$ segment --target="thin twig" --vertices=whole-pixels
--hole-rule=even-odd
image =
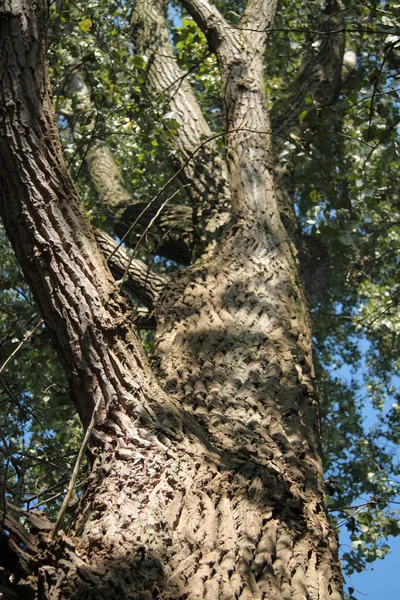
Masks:
[[[66,480],[59,481],[45,490],[37,494],[31,496],[25,500],[26,505],[28,510],[31,510],[30,503],[34,501],[35,500],[37,500],[43,496],[47,495],[52,491],[58,487],[63,486],[68,482],[68,479],[64,479]]]
[[[19,351],[27,342],[32,336],[35,332],[44,322],[43,320],[40,320],[36,325],[31,331],[26,333],[21,341],[17,347],[10,355],[3,364],[0,368],[0,375],[5,368],[8,364],[15,356]]]
[[[29,508],[29,511],[32,511],[37,509],[37,508],[55,500],[60,497],[64,494],[64,492],[60,492],[60,493],[54,495],[47,499],[37,503]],[[75,484],[73,490],[74,490],[82,485],[83,481],[83,480]]]
[[[356,514],[357,514],[362,510],[369,505],[369,503],[365,503],[355,510],[354,513],[340,522],[338,524],[335,528],[335,529],[339,529],[340,528],[347,523],[352,519],[353,519]]]
[[[139,220],[149,208],[164,192],[183,171],[198,152],[205,146],[212,141],[233,133],[240,132],[245,132],[263,135],[269,135],[280,138],[284,140],[289,141],[300,150],[304,151],[304,148],[292,138],[288,138],[280,134],[276,134],[270,130],[255,130],[255,129],[239,127],[222,131],[222,132],[214,134],[206,139],[197,146],[181,166],[167,181],[159,190],[146,206],[122,237],[113,251],[107,259],[107,262],[114,256],[125,240],[129,235]],[[317,164],[327,173],[327,171],[322,163],[314,158]]]
[[[69,485],[59,512],[53,529],[51,533],[51,539],[54,540],[55,536],[60,528],[66,509],[76,485],[77,478],[89,440],[96,422],[96,417],[102,401],[102,395],[99,395],[94,408],[91,419],[87,429],[79,451],[71,477]]]
[[[127,266],[120,284],[120,291],[126,280],[133,260],[136,254],[138,248],[144,237],[163,210],[168,202],[174,198],[182,189],[179,189],[164,201],[156,212],[154,216],[149,223],[141,235],[131,255]],[[186,184],[183,188],[188,187],[189,184]]]
[[[347,28],[345,27],[333,30],[327,30],[301,29],[290,29],[266,28],[258,29],[248,28],[237,26],[231,25],[230,27],[233,29],[243,31],[248,31],[258,33],[262,33],[266,32],[271,33],[301,33],[308,34],[325,35],[325,36],[338,34],[339,33],[367,33],[372,34],[383,35],[387,36],[390,31],[386,30],[375,30],[371,28]]]

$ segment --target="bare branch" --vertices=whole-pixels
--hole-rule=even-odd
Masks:
[[[158,203],[150,206],[143,202],[136,202],[125,187],[120,170],[115,161],[113,154],[105,144],[95,143],[88,152],[86,157],[88,170],[91,181],[99,201],[103,206],[116,234],[123,239],[128,246],[136,246],[137,240],[148,228],[150,222],[158,208]],[[192,211],[190,207],[171,204],[165,207],[157,221],[157,253],[171,260],[184,264],[190,264],[191,250],[193,240],[193,230]]]
[[[169,281],[169,276],[153,273],[148,266],[140,260],[132,259],[125,249],[125,248],[119,245],[106,233],[100,230],[95,231],[97,241],[106,259],[113,274],[117,279],[121,279],[126,273],[127,275],[124,287],[133,295],[149,308],[153,308],[161,294],[165,286]]]
[[[343,58],[345,47],[345,31],[343,25],[343,17],[337,0],[330,0],[326,12],[326,19],[320,28],[324,33],[315,43],[318,48],[312,50],[305,59],[299,71],[286,96],[275,104],[271,111],[271,125],[275,135],[288,139],[290,133],[300,134],[308,127],[309,117],[316,114],[317,110],[330,105],[337,97],[341,89],[342,77]],[[300,115],[305,111],[306,117],[300,123]]]
[[[78,453],[74,467],[66,493],[55,523],[50,535],[50,539],[53,541],[60,527],[69,502],[75,489],[78,475],[85,455],[86,449],[90,440],[93,430],[95,426],[102,399],[100,394],[95,404],[91,418],[87,428]]]
[[[88,147],[82,148],[83,159],[86,164],[89,177],[99,203],[103,208],[114,230],[119,237],[123,237],[127,245],[136,245],[136,240],[147,228],[149,222],[153,216],[154,207],[144,210],[145,204],[141,202],[136,202],[127,189],[121,173],[113,154],[107,145],[93,136]],[[192,212],[190,208],[172,205],[166,207],[157,223],[158,231],[158,237],[162,239],[162,243],[157,246],[157,253],[182,264],[190,264],[193,231]],[[68,115],[73,132],[79,129],[81,118],[93,112],[90,91],[81,73],[75,73],[71,79],[69,90],[77,96],[77,111],[72,115]],[[132,224],[139,214],[143,214],[135,226],[133,235],[126,236],[127,231],[132,229]],[[183,220],[182,209],[186,209]]]
[[[126,207],[134,202],[134,200],[126,188],[119,168],[112,153],[106,145],[96,140],[89,149],[86,155],[86,163],[90,179],[99,201],[113,221],[117,221],[122,212]]]
[[[40,307],[64,368],[68,374],[71,393],[84,426],[88,426],[94,413],[98,410],[99,419],[105,418],[110,408],[123,399],[125,409],[129,404],[138,421],[142,410],[154,396],[149,390],[157,386],[146,364],[146,358],[132,322],[126,301],[120,296],[96,240],[75,187],[63,163],[45,62],[45,45],[36,41],[45,39],[46,11],[47,3],[43,1],[34,6],[29,2],[18,5],[19,14],[25,18],[12,19],[12,36],[3,21],[0,26],[5,42],[5,49],[1,56],[1,65],[7,83],[2,90],[5,107],[3,119],[9,135],[0,137],[0,213],[26,278]],[[17,114],[10,106],[24,106],[26,111]]]
[[[119,168],[116,163],[113,155],[106,145],[93,136],[82,149],[83,158],[87,166],[91,182],[101,204],[109,208],[109,213],[113,215],[113,220],[117,219],[120,212],[127,205],[134,201],[126,188]],[[69,81],[69,94],[74,94],[77,100],[75,112],[68,117],[74,135],[79,131],[81,122],[94,112],[92,103],[90,90],[81,72],[75,72]],[[90,128],[93,130],[93,123]],[[92,130],[92,134],[97,133]]]
[[[274,20],[278,3],[277,0],[249,0],[240,22],[240,28],[245,29],[249,28],[254,30],[264,32],[266,37],[267,32],[271,30]]]
[[[4,369],[7,365],[14,357],[19,351],[22,347],[22,346],[26,344],[39,327],[43,324],[43,320],[40,320],[31,331],[27,332],[22,339],[17,347],[6,360],[2,365],[0,368],[0,375]]]

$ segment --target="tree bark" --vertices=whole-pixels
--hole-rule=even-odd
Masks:
[[[31,569],[31,575],[16,582],[32,585],[39,599],[92,598],[243,600],[302,598],[339,600],[342,595],[335,535],[327,517],[321,462],[318,401],[315,390],[308,314],[289,238],[280,219],[275,193],[272,144],[263,83],[263,57],[266,35],[231,30],[208,1],[185,1],[217,52],[225,94],[227,159],[233,224],[198,263],[171,276],[158,300],[155,362],[151,371],[132,324],[132,315],[116,289],[61,156],[45,66],[45,0],[8,0],[0,6],[1,69],[2,73],[0,139],[0,211],[17,256],[47,323],[70,383],[72,397],[86,428],[95,414],[90,451],[90,467],[75,520],[67,536],[61,532],[53,544],[44,537],[30,547],[14,549]],[[243,20],[262,33],[273,20],[275,4],[250,1]]]
[[[149,225],[160,207],[160,202],[156,202],[151,205],[141,202],[135,201],[126,186],[113,154],[105,143],[95,138],[91,138],[81,149],[82,158],[85,162],[90,180],[99,205],[105,211],[109,223],[116,234],[130,247],[136,248],[138,241],[142,235],[147,234]],[[193,220],[191,207],[176,205],[169,203],[162,210],[154,224],[157,229],[157,254],[184,265],[190,264],[194,249]],[[71,78],[69,92],[75,94],[78,99],[76,113],[67,115],[71,125],[73,135],[80,127],[80,121],[92,113],[93,109],[90,91],[81,74],[75,73]],[[131,271],[130,275],[132,279],[131,292],[140,288],[141,284],[140,280],[135,280],[136,270]],[[145,264],[141,270],[146,269]]]
[[[137,0],[132,17],[133,40],[138,53],[151,55],[147,70],[147,82],[150,93],[164,96],[172,114],[179,124],[175,143],[177,147],[176,160],[178,168],[185,166],[181,174],[181,180],[186,185],[193,204],[193,217],[197,256],[203,251],[206,245],[216,239],[230,218],[230,191],[227,181],[226,165],[220,154],[216,141],[211,139],[212,133],[204,117],[185,74],[177,64],[165,21],[164,14],[167,4],[164,0]],[[210,141],[199,149],[200,145],[210,138]],[[196,150],[196,153],[188,163],[187,160]]]
[[[282,226],[274,193],[270,128],[264,95],[262,55],[266,36],[249,37],[231,32],[207,2],[184,2],[211,40],[221,67],[227,118],[226,147],[235,225],[220,243],[218,251],[191,272],[187,281],[181,280],[164,306],[157,335],[156,352],[160,359],[159,374],[167,390],[176,394],[187,409],[206,425],[216,447],[231,451],[247,462],[247,469],[255,469],[253,481],[232,479],[233,486],[240,485],[241,493],[233,492],[234,502],[226,505],[236,525],[248,527],[246,538],[234,537],[236,552],[228,553],[227,567],[218,573],[231,584],[226,597],[239,597],[245,587],[243,573],[249,574],[247,593],[257,598],[304,597],[305,591],[314,598],[341,598],[340,575],[331,562],[335,544],[323,511],[322,470],[320,461],[318,404],[315,391],[311,351],[311,335],[303,293],[298,279],[290,241]],[[256,14],[245,15],[259,32],[273,15],[269,12],[257,21]],[[250,516],[248,501],[252,494],[264,496],[265,505],[252,504]],[[273,506],[271,518],[265,518],[266,506]],[[204,584],[198,597],[206,597],[208,587]],[[270,573],[267,556],[274,555]],[[239,573],[233,570],[233,564],[240,564]],[[281,505],[277,497],[286,497]],[[235,510],[240,496],[240,510]]]
[[[142,261],[135,260],[126,252],[125,248],[116,242],[107,234],[100,230],[96,230],[95,235],[99,246],[115,278],[120,281],[122,286],[144,305],[151,310],[154,308],[158,300],[169,280],[168,276],[154,273],[149,266],[145,265]]]
[[[277,147],[284,141],[290,139],[290,134],[303,136],[306,129],[315,130],[318,126],[315,122],[323,109],[330,106],[339,94],[342,84],[343,59],[345,47],[345,24],[343,14],[343,7],[340,0],[328,0],[323,14],[324,20],[318,28],[319,36],[317,49],[311,48],[306,56],[296,77],[283,98],[276,102],[271,111],[271,121],[273,125],[274,141]],[[298,119],[303,111],[307,112],[306,119]],[[310,126],[310,117],[314,117],[314,124]]]

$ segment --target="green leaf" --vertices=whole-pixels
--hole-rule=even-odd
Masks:
[[[307,105],[311,105],[315,102],[314,101],[312,94],[309,92],[307,92],[305,96],[305,102]]]
[[[314,189],[309,192],[309,196],[313,203],[317,201],[317,197],[318,195],[316,190]]]
[[[90,18],[86,18],[85,20],[78,22],[78,25],[81,30],[86,33],[87,32],[91,29],[92,25],[92,21]]]
[[[132,60],[135,67],[142,70],[146,68],[146,62],[144,58],[142,56],[138,55],[134,55]]]
[[[167,123],[168,127],[168,128],[176,130],[179,129],[180,125],[177,120],[172,118],[173,119],[168,119],[166,123]]]
[[[308,113],[308,112],[309,111],[305,110],[301,112],[299,116],[299,122],[302,123],[306,117]]]

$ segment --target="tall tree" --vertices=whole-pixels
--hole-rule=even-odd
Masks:
[[[139,87],[140,101],[160,116],[160,133],[171,152],[173,175],[157,190],[149,207],[135,199],[120,170],[117,156],[99,139],[85,60],[71,59],[62,115],[86,165],[88,177],[106,216],[106,228],[135,248],[155,223],[158,239],[155,253],[182,264],[166,275],[154,272],[103,231],[95,230],[89,221],[75,185],[64,164],[53,103],[46,62],[46,0],[5,0],[0,6],[1,69],[0,176],[0,209],[4,226],[64,368],[73,401],[86,432],[88,468],[74,519],[66,535],[37,515],[29,516],[33,531],[26,533],[9,510],[4,519],[13,578],[5,586],[29,598],[167,598],[180,599],[343,598],[342,584],[335,532],[327,514],[321,451],[320,410],[315,380],[309,310],[301,278],[309,284],[309,302],[316,306],[322,290],[311,285],[310,266],[324,255],[300,231],[295,208],[296,173],[285,157],[286,144],[291,141],[297,162],[316,129],[327,124],[354,63],[355,50],[347,50],[342,4],[329,0],[323,8],[311,7],[315,19],[317,43],[297,63],[290,82],[275,104],[265,78],[265,60],[277,50],[270,38],[276,18],[284,18],[285,2],[279,11],[275,0],[252,0],[225,6],[203,0],[182,0],[181,5],[191,17],[182,39],[202,35],[208,46],[203,55],[217,61],[221,99],[207,119],[169,34],[165,0],[137,0],[133,7],[127,55],[142,72],[128,84]],[[155,329],[155,343],[150,363],[137,333],[135,322]],[[127,289],[148,311],[142,323],[122,293]],[[78,22],[81,32],[92,31],[104,46],[97,22],[89,17]],[[211,125],[223,117],[222,133],[212,134]]]

